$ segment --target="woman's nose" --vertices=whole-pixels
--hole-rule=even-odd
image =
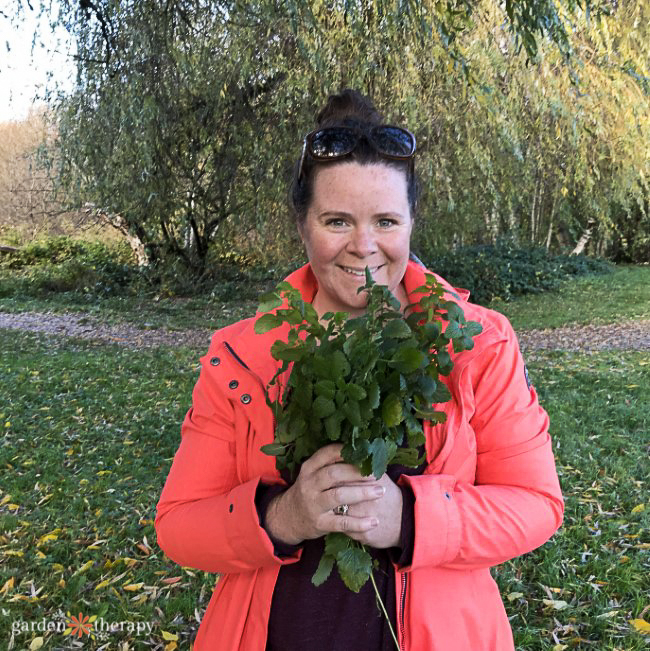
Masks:
[[[348,252],[349,252],[359,257],[366,257],[376,252],[377,246],[376,241],[371,229],[360,227],[356,227],[351,233],[350,239],[348,243]]]

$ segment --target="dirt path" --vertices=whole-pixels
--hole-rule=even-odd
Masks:
[[[141,329],[129,324],[109,325],[96,318],[83,314],[70,313],[62,314],[29,312],[16,314],[0,312],[0,328],[21,330],[95,340],[118,344],[133,348],[150,348],[160,346],[184,346],[207,350],[212,331],[198,329],[178,331],[162,329]],[[587,351],[610,350],[650,350],[650,319],[602,326],[575,326],[553,329],[525,331],[518,333],[522,350],[564,350]]]

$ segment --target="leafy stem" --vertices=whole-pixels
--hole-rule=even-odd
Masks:
[[[400,651],[399,643],[395,632],[392,625],[391,621],[379,592],[372,570],[370,574],[370,579],[375,593],[377,602],[379,605],[388,624],[391,635],[395,643],[396,649]],[[365,545],[361,545],[365,552],[366,550]]]

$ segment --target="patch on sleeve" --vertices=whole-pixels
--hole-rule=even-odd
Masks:
[[[531,389],[532,385],[532,383],[530,379],[528,370],[526,365],[524,363],[524,373],[528,389]]]

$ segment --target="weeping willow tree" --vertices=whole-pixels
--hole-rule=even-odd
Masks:
[[[391,121],[408,125],[417,135],[423,194],[419,213],[418,246],[432,248],[490,240],[506,233],[517,239],[572,251],[588,232],[588,244],[604,252],[633,218],[646,219],[648,159],[648,11],[640,1],[613,4],[547,0],[418,2],[377,0],[350,2],[209,2],[205,0],[101,0],[91,3],[62,0],[60,17],[76,40],[77,87],[57,104],[59,178],[71,203],[92,205],[107,223],[126,232],[148,262],[179,260],[196,275],[204,272],[213,256],[226,250],[249,251],[261,258],[285,260],[291,251],[285,196],[292,163],[300,154],[301,135],[313,127],[313,117],[327,95],[349,85],[372,95]]]

